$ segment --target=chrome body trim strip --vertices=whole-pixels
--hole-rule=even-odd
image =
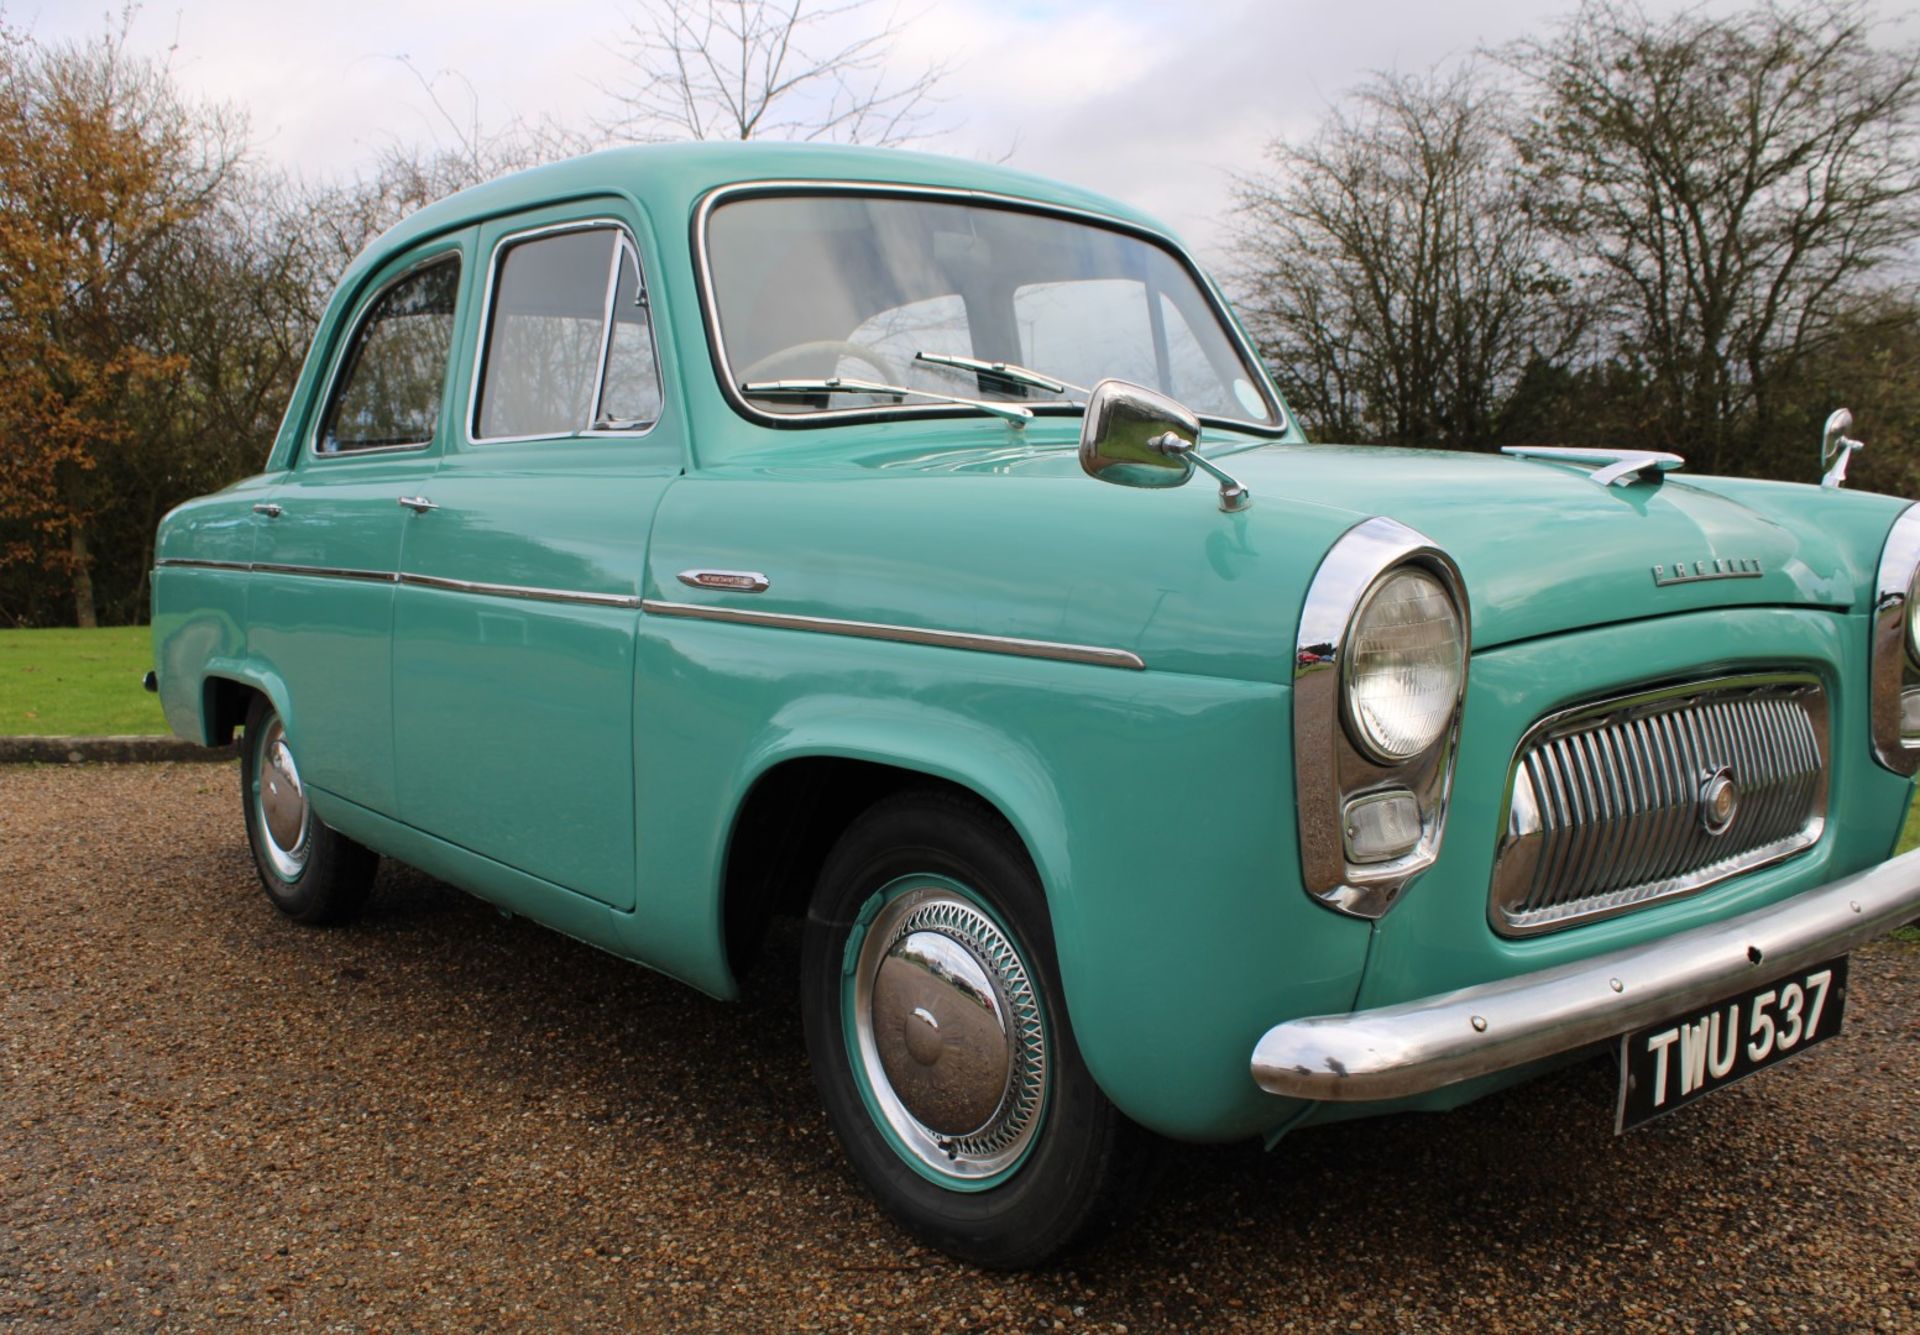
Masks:
[[[644,599],[640,607],[649,614],[705,620],[743,623],[769,627],[1033,658],[1039,658],[1143,671],[1147,665],[1137,654],[1120,649],[923,628],[650,599]]]
[[[273,574],[372,582],[397,583],[399,576],[393,572],[292,564],[266,563],[252,563],[249,568],[253,573]]]
[[[1904,738],[1902,724],[1902,695],[1920,687],[1920,671],[1909,631],[1909,589],[1920,562],[1920,503],[1905,509],[1895,520],[1884,543],[1877,574],[1871,619],[1869,712],[1873,753],[1880,766],[1908,777],[1920,770],[1920,738]]]
[[[636,595],[468,581],[414,573],[373,571],[317,566],[265,563],[217,562],[167,558],[156,561],[156,566],[191,567],[314,578],[411,585],[467,594],[593,606],[639,609],[642,600]]]
[[[191,568],[220,570],[245,573],[251,571],[252,563],[201,559],[162,557],[154,559],[155,568]]]
[[[573,604],[637,609],[642,603],[637,595],[568,590],[478,582],[404,572],[397,577],[402,584],[468,594]]]
[[[1645,944],[1482,985],[1370,1010],[1294,1019],[1270,1028],[1252,1050],[1251,1076],[1262,1089],[1281,1096],[1321,1101],[1359,1102],[1410,1097],[1607,1041],[1632,1030],[1709,1004],[1729,994],[1845,952],[1920,917],[1920,850],[1770,905]]]
[[[1202,417],[1226,427],[1276,439],[1290,431],[1289,415],[1267,370],[1216,284],[1177,240],[1133,222],[1106,214],[984,190],[893,182],[773,178],[732,183],[711,189],[699,201],[693,215],[691,243],[710,354],[725,398],[734,410],[749,421],[784,429],[845,422],[954,414],[955,407],[939,405],[878,407],[816,411],[803,414],[776,414],[755,407],[740,393],[722,335],[707,241],[709,217],[718,206],[733,198],[785,194],[855,194],[981,204],[1085,223],[1129,235],[1166,250],[1194,281],[1271,414],[1271,422],[1259,423],[1225,417]],[[1078,414],[1079,404],[1029,406]]]

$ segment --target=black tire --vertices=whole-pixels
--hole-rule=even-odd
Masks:
[[[1062,1001],[1052,933],[1041,886],[1022,844],[995,812],[960,795],[920,790],[884,799],[852,824],[827,858],[806,923],[802,964],[803,1022],[813,1071],[831,1126],[857,1174],[888,1214],[923,1241],[963,1260],[998,1268],[1031,1267],[1116,1220],[1144,1198],[1158,1154],[1159,1140],[1124,1117],[1101,1092],[1080,1057]],[[950,937],[993,985],[1000,1011],[962,1005],[942,990],[944,1021],[906,1002],[931,994],[897,988],[899,978],[950,985],[952,970],[878,971],[941,930],[940,921],[970,925]],[[888,1072],[900,1072],[926,1115],[963,1127],[989,1105],[995,1112],[974,1131],[941,1136],[908,1111]],[[975,1012],[1013,1017],[1014,1026],[967,1030]],[[1019,1090],[1039,1087],[1038,1114],[1026,1121]],[[1005,1069],[1008,1074],[997,1105],[979,1101]],[[969,1037],[983,1038],[989,1061],[974,1062]],[[1031,1056],[1032,1024],[1038,1018],[1042,1058]],[[986,1168],[1017,1152],[1011,1165],[989,1173]],[[931,1075],[940,1062],[953,1062],[952,1074]],[[967,1183],[947,1175],[964,1171],[981,1174]],[[958,1145],[984,1147],[979,1154],[959,1155]],[[965,1091],[957,1106],[945,1081]],[[947,1162],[929,1161],[936,1146]],[[893,1066],[879,1053],[889,1043]]]
[[[307,805],[279,716],[265,696],[256,694],[246,717],[241,770],[243,815],[257,873],[269,901],[284,915],[307,926],[338,925],[356,918],[365,905],[377,871],[378,855],[324,824]]]

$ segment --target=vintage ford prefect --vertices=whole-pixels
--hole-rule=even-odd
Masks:
[[[1836,413],[1824,486],[1784,484],[1694,476],[1677,456],[1636,449],[1469,454],[1308,444],[1216,288],[1164,231],[1120,203],[983,164],[848,148],[677,145],[610,151],[484,184],[417,212],[351,265],[321,324],[264,471],[165,517],[152,585],[157,687],[174,730],[213,746],[242,731],[244,826],[271,903],[300,922],[341,922],[363,903],[379,855],[404,860],[509,910],[726,998],[776,914],[803,917],[800,1010],[822,1100],[851,1165],[884,1207],[925,1240],[986,1264],[1031,1264],[1135,1197],[1160,1139],[1268,1139],[1343,1117],[1454,1106],[1580,1054],[1618,1053],[1621,1127],[1635,1125],[1829,1037],[1842,1025],[1849,949],[1920,914],[1920,860],[1890,858],[1920,764],[1919,508],[1839,487],[1851,442]]]

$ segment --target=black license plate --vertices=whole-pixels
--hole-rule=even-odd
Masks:
[[[1787,975],[1682,1016],[1627,1034],[1621,1041],[1621,1081],[1615,1132],[1626,1131],[1796,1054],[1839,1033],[1843,1019],[1848,960],[1843,956]]]

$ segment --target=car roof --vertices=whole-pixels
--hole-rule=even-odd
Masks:
[[[1163,233],[1168,230],[1152,218],[1113,199],[1049,179],[989,163],[929,153],[835,145],[729,141],[640,145],[612,148],[506,175],[458,192],[416,211],[369,246],[367,258],[482,219],[587,195],[617,192],[634,196],[663,221],[677,214],[689,217],[700,198],[719,186],[762,181],[826,181],[921,185],[996,193],[1099,214]]]

